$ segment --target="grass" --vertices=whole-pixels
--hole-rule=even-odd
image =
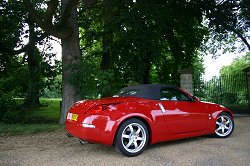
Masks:
[[[41,98],[40,101],[42,105],[41,107],[28,109],[24,111],[13,111],[10,115],[11,118],[18,119],[14,121],[16,123],[0,123],[0,135],[6,135],[27,134],[43,132],[50,132],[58,129],[63,128],[63,126],[58,124],[59,123],[60,115],[60,103],[61,99]],[[17,99],[16,98],[17,102],[22,103],[24,99]]]
[[[27,116],[35,117],[39,117],[43,119],[47,119],[50,122],[58,123],[60,118],[60,103],[61,99],[53,99],[41,98],[40,101],[43,106],[40,107],[36,109],[32,109],[28,111],[27,112]]]
[[[26,134],[30,134],[44,132],[49,132],[54,131],[59,129],[63,129],[63,126],[58,124],[8,124],[0,123],[0,135],[13,135]]]

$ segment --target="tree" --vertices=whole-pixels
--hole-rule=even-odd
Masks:
[[[3,25],[7,25],[9,27],[4,27],[4,33],[5,35],[3,39],[8,40],[8,35],[13,35],[8,29],[13,26],[17,24],[17,26],[12,28],[14,29],[18,28],[18,32],[13,34],[17,40],[13,40],[11,44],[5,41],[1,42],[1,45],[5,54],[8,58],[12,57],[17,59],[16,61],[25,66],[27,65],[27,74],[27,79],[25,82],[27,83],[25,92],[25,99],[24,106],[27,107],[40,106],[39,98],[40,96],[40,92],[43,87],[42,74],[46,71],[42,70],[42,64],[44,63],[43,59],[42,54],[37,47],[38,44],[47,46],[47,44],[44,40],[48,35],[37,28],[37,26],[27,12],[23,11],[23,6],[21,2],[6,1],[2,1],[1,8],[3,18],[2,21],[4,21]],[[25,43],[24,39],[28,39],[28,44],[23,44]],[[10,20],[11,17],[15,17],[15,19]],[[4,62],[8,64],[8,60]],[[12,21],[15,20],[16,22]]]
[[[250,66],[250,55],[248,52],[246,55],[240,58],[236,58],[231,64],[227,66],[223,66],[220,71],[220,75],[218,77],[214,77],[210,80],[206,82],[202,85],[203,87],[200,92],[196,94],[203,98],[203,100],[217,103],[222,104],[229,107],[230,108],[238,110],[236,106],[240,106],[243,108],[248,108],[248,101],[247,82],[247,78],[246,73],[243,71]]]
[[[220,70],[220,75],[230,75],[235,76],[240,74],[244,74],[244,69],[247,69],[245,68],[250,67],[250,53],[245,53],[247,54],[240,58],[235,58],[231,64],[227,66],[223,66]]]
[[[74,88],[70,83],[69,80],[72,74],[72,70],[70,68],[75,64],[79,64],[81,61],[81,57],[79,45],[79,38],[78,17],[78,13],[77,8],[78,0],[62,0],[61,3],[60,16],[57,15],[57,10],[59,7],[59,1],[57,0],[45,1],[47,8],[45,12],[36,9],[38,7],[39,3],[32,4],[30,0],[23,0],[25,6],[29,13],[38,25],[46,32],[51,35],[61,39],[62,47],[62,106],[60,122],[62,124],[64,123],[68,109],[79,99]],[[56,20],[56,22],[53,21]]]
[[[119,87],[126,85],[127,82],[148,83],[152,82],[150,71],[157,66],[158,76],[163,77],[160,82],[165,82],[171,80],[179,80],[179,69],[182,68],[192,66],[192,61],[197,57],[195,53],[198,49],[202,40],[203,35],[207,33],[205,29],[199,24],[202,20],[202,13],[186,15],[192,9],[192,5],[185,9],[186,4],[180,4],[173,2],[159,1],[155,2],[149,1],[128,2],[112,1],[112,5],[108,7],[109,23],[107,28],[105,25],[105,18],[99,16],[105,15],[103,5],[107,2],[103,2],[87,11],[81,11],[81,26],[83,30],[81,34],[84,46],[84,55],[91,56],[96,56],[99,53],[95,52],[92,54],[93,51],[89,51],[85,48],[91,47],[97,50],[102,50],[101,66],[106,65],[114,72],[114,76],[113,80],[121,81]],[[109,43],[102,38],[108,31]],[[100,44],[102,48],[96,49],[96,44],[98,40],[103,42]],[[112,58],[103,59],[107,57],[107,49]],[[172,10],[177,4],[180,9]],[[173,83],[177,85],[178,81]],[[169,75],[172,75],[170,79]]]
[[[232,102],[230,103],[247,103],[248,96],[247,89],[247,79],[245,71],[244,72],[245,69],[250,67],[250,53],[247,53],[246,55],[240,58],[236,58],[231,64],[227,66],[223,66],[220,70],[220,75],[222,84],[227,86],[226,87],[224,91],[224,92],[229,102],[230,101]],[[232,93],[233,89],[235,93],[236,91],[237,93],[237,95]],[[232,98],[236,100],[233,102],[232,99]]]
[[[211,51],[216,52],[217,48],[223,49],[226,51],[230,51],[235,49],[235,43],[239,38],[244,44],[238,49],[241,51],[245,49],[250,50],[250,45],[249,41],[250,37],[249,35],[250,27],[250,4],[248,0],[229,0],[217,1],[212,0],[208,1],[200,2],[205,4],[203,6],[204,15],[206,19],[206,25],[209,29],[211,34],[209,37],[215,39],[209,41],[213,42],[209,45]]]
[[[80,11],[81,21],[82,35],[87,38],[80,42],[87,45],[82,46],[83,59],[89,59],[90,55],[95,55],[98,62],[93,62],[95,67],[99,65],[96,69],[100,69],[104,73],[108,73],[106,79],[99,77],[106,83],[95,85],[107,90],[100,95],[105,96],[110,95],[114,87],[118,87],[124,85],[128,82],[150,83],[152,70],[157,74],[160,82],[170,82],[178,85],[180,68],[194,67],[193,63],[197,57],[197,52],[201,45],[204,37],[209,36],[209,32],[219,37],[219,41],[223,40],[222,36],[232,39],[231,32],[234,32],[248,47],[247,34],[249,30],[249,24],[244,22],[249,21],[249,8],[247,1],[235,1],[231,0],[221,1],[210,0],[206,1],[197,1],[193,0],[187,1],[180,0],[174,1],[164,1],[160,0],[154,1],[147,0],[143,1],[130,1],[106,0],[102,1],[88,0],[83,1],[73,0],[61,0],[61,8],[58,0],[49,0],[42,2],[32,3],[28,0],[23,0],[27,10],[38,25],[49,34],[61,39],[62,43],[63,97],[62,114],[60,122],[63,123],[68,109],[78,98],[76,87],[71,86],[69,79],[73,77],[74,73],[81,73],[79,67],[82,61],[79,46],[78,11]],[[119,80],[115,86],[112,80]],[[92,51],[91,49],[97,48],[97,52]],[[81,5],[77,11],[77,3]],[[94,75],[91,79],[96,78]]]

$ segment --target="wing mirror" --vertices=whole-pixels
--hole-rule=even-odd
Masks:
[[[200,100],[198,97],[194,96],[191,97],[191,98],[193,102],[197,101],[201,101]]]

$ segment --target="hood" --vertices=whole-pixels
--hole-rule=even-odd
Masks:
[[[214,110],[218,111],[225,110],[230,111],[230,110],[222,105],[210,102],[206,102],[202,101],[202,103],[206,104],[208,110],[211,110],[209,111]]]
[[[226,108],[222,105],[210,102],[202,101],[201,102],[206,104],[210,106],[221,107],[222,108]]]

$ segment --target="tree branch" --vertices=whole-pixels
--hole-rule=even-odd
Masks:
[[[48,19],[49,20],[44,19],[44,20],[38,15],[33,5],[30,1],[31,0],[23,0],[24,5],[35,22],[46,32],[51,35],[56,37],[60,39],[67,38],[71,33],[71,32],[67,27],[63,28],[62,27],[58,28],[52,24],[52,20]],[[46,12],[48,17],[51,17],[51,13],[53,18],[53,11],[55,7],[55,3],[51,3],[53,2],[47,4],[53,5],[47,8],[51,11]]]
[[[247,47],[250,52],[250,45],[247,40],[239,31],[238,29],[237,31],[237,29],[226,24],[222,21],[217,21],[218,24],[220,24],[225,27],[226,30],[233,32],[240,38]]]
[[[247,47],[250,52],[250,45],[246,39],[240,32],[235,29],[228,26],[228,29],[235,33],[243,42]]]
[[[48,7],[45,14],[45,18],[46,22],[52,22],[53,15],[54,15],[57,8],[59,4],[59,1],[57,0],[51,0],[47,3]]]
[[[2,51],[4,52],[8,52],[9,54],[16,55],[20,54],[26,51],[27,49],[27,45],[26,45],[23,47],[17,50],[13,50],[13,48],[10,48],[6,47],[6,45],[5,44],[0,42],[0,46]]]
[[[33,5],[30,1],[31,0],[23,0],[24,5],[28,11],[31,16],[37,24],[40,24],[38,25],[42,27],[43,25],[44,27],[44,23],[43,21],[39,16],[36,11]]]
[[[3,43],[0,43],[0,46],[2,49],[3,50],[6,52],[8,52],[14,55],[17,55],[25,52],[28,51],[30,44],[30,43],[29,41],[26,45],[21,48],[17,50],[12,49],[14,48],[10,48],[6,47]],[[49,34],[45,32],[46,33],[42,33],[41,36],[37,37],[34,38],[32,42],[35,42],[36,43],[44,39],[49,36]]]
[[[214,15],[215,19],[214,20],[217,25],[221,25],[223,26],[225,30],[230,31],[236,34],[243,42],[247,47],[250,52],[250,45],[247,40],[240,31],[224,22],[223,20],[218,17],[219,16]],[[209,15],[204,15],[207,17],[211,19]]]

